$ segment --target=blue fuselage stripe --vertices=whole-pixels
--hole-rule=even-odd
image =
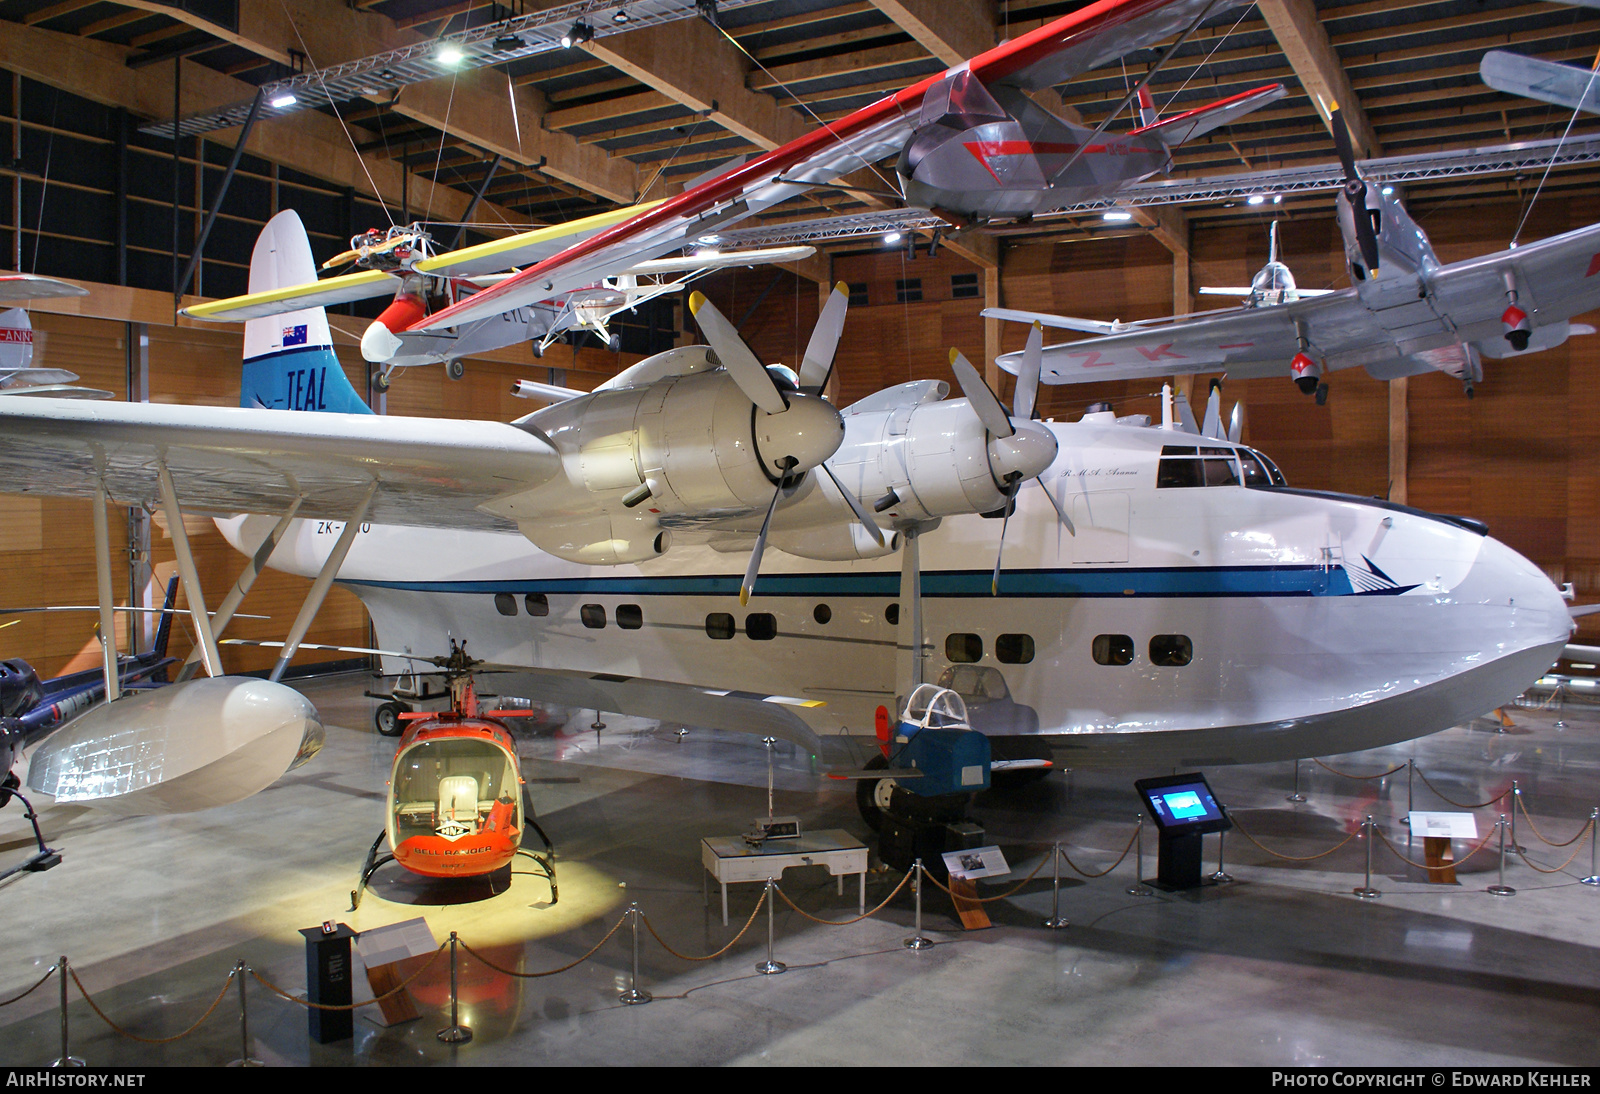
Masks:
[[[1085,598],[1116,597],[1302,597],[1359,595],[1343,567],[1301,566],[1143,568],[1008,571],[1001,575],[999,596]],[[652,577],[629,576],[491,581],[388,581],[346,580],[347,585],[420,592],[477,594],[518,593],[666,596],[727,596],[737,594],[742,578],[731,575]],[[898,572],[857,573],[763,574],[758,581],[759,595],[783,597],[898,597]],[[989,597],[991,571],[924,571],[923,594],[928,597]],[[1375,591],[1393,596],[1409,589],[1408,585]]]

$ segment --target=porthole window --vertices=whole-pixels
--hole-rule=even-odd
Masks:
[[[705,628],[708,637],[718,640],[727,640],[733,638],[735,631],[735,624],[734,617],[727,613],[709,613],[706,618]]]
[[[1150,642],[1149,651],[1152,664],[1165,667],[1182,667],[1191,663],[1193,656],[1193,647],[1189,637],[1181,634],[1155,635]]]
[[[494,597],[495,606],[499,614],[503,616],[515,616],[517,612],[516,597],[510,593],[497,593]]]
[[[544,617],[549,615],[549,604],[547,595],[543,593],[528,593],[524,599],[524,604],[527,615],[534,617]]]
[[[884,618],[888,625],[897,626],[899,622],[899,607],[898,603],[891,603],[886,606],[884,613]]]
[[[603,629],[606,625],[606,611],[603,605],[587,604],[580,607],[580,618],[584,627],[591,629]]]
[[[1031,636],[1026,634],[1002,634],[996,637],[994,650],[996,659],[1003,663],[1012,664],[1030,664],[1035,657],[1035,643]]]
[[[982,659],[983,653],[983,640],[979,635],[968,633],[952,633],[947,636],[945,644],[946,660],[955,663],[974,663]]]
[[[1093,639],[1092,648],[1093,657],[1096,663],[1109,666],[1128,665],[1132,663],[1134,654],[1134,645],[1130,636],[1117,634],[1100,634]]]
[[[827,625],[831,620],[831,608],[826,604],[817,604],[814,609],[813,613],[813,617],[816,623],[820,625]]]
[[[777,628],[775,616],[769,613],[753,613],[746,616],[745,625],[746,636],[751,640],[764,641],[775,639],[777,632]]]
[[[616,621],[618,626],[623,629],[636,630],[642,628],[642,608],[636,604],[621,604],[616,607]]]

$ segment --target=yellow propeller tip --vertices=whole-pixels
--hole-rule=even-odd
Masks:
[[[1034,320],[1033,324],[1033,329],[1037,331],[1042,331],[1043,327],[1042,322],[1038,320]]]
[[[841,280],[834,287],[834,292],[847,296],[849,295],[849,288],[847,283]]]
[[[952,347],[949,352],[949,363],[953,366],[957,359],[961,356],[960,352],[957,348]]]
[[[741,606],[748,606],[750,591],[747,587],[741,587],[740,594],[740,602]]]
[[[689,306],[692,314],[697,315],[699,310],[707,303],[706,297],[697,290],[691,294],[689,301]]]

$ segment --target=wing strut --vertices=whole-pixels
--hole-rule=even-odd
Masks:
[[[269,677],[270,681],[279,682],[303,639],[333,582],[378,490],[379,482],[375,478],[360,501],[353,510],[328,558],[319,572],[285,640],[282,652]]]
[[[109,546],[109,536],[106,510],[107,498],[103,480],[97,482],[93,506],[93,527],[102,656],[107,702],[115,701],[119,696],[118,653],[114,615]]]
[[[222,676],[222,665],[201,585],[182,518],[172,478],[163,458],[157,458],[158,475],[164,511],[173,543],[179,573],[200,648],[202,662],[208,676]]]
[[[213,634],[221,634],[269,559],[304,500],[303,496],[297,496],[245,565],[235,583],[213,617]],[[199,648],[195,647],[176,675],[176,681],[181,682],[193,678],[200,661]]]

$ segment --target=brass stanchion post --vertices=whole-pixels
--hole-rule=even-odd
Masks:
[[[1521,793],[1518,780],[1513,779],[1512,798],[1509,822],[1510,826],[1510,843],[1511,849],[1518,853],[1525,853],[1525,848],[1518,842],[1516,832],[1516,818],[1518,811],[1518,807],[1521,803]]]
[[[766,883],[765,898],[767,909],[767,924],[768,944],[766,960],[756,966],[756,971],[765,975],[775,975],[786,971],[786,965],[775,960],[773,955],[774,943],[774,879],[768,878]]]
[[[1399,822],[1409,828],[1411,823],[1409,814],[1414,810],[1413,799],[1413,780],[1414,758],[1408,758],[1406,766],[1407,770],[1407,812],[1405,817]]]
[[[630,988],[619,995],[620,1001],[626,1005],[640,1005],[652,1001],[652,995],[638,988],[639,972],[639,926],[640,912],[636,902],[630,904],[628,912],[632,919],[632,959]]]
[[[1505,884],[1504,871],[1507,845],[1506,840],[1507,819],[1505,814],[1500,814],[1496,825],[1500,831],[1500,846],[1498,876],[1498,883],[1487,887],[1488,892],[1497,896],[1505,896],[1514,895],[1517,890]]]
[[[915,878],[913,884],[915,907],[914,936],[903,940],[903,947],[914,950],[919,950],[933,946],[934,941],[922,935],[922,895],[924,868],[921,858],[917,858],[914,863]]]
[[[1307,799],[1300,793],[1299,784],[1299,762],[1298,757],[1294,762],[1293,789],[1291,794],[1287,796],[1285,800],[1294,803],[1304,803]]]
[[[452,931],[450,937],[450,992],[451,1022],[450,1026],[437,1032],[437,1038],[444,1043],[461,1044],[471,1042],[473,1035],[472,1029],[459,1024],[458,965],[457,957],[458,937],[457,932]]]
[[[1210,880],[1219,885],[1232,883],[1235,879],[1225,871],[1225,841],[1226,831],[1221,829],[1218,833],[1219,842],[1218,849],[1218,867],[1210,876]],[[1227,814],[1226,806],[1219,806],[1225,818]]]
[[[1373,818],[1370,814],[1365,817],[1364,827],[1367,843],[1365,873],[1365,881],[1363,886],[1353,889],[1353,893],[1359,898],[1366,900],[1375,899],[1381,896],[1381,891],[1375,889],[1372,885],[1372,868],[1373,846],[1375,835]]]
[[[1142,845],[1143,813],[1136,813],[1136,875],[1134,883],[1126,891],[1129,895],[1138,896],[1152,896],[1152,891],[1143,885],[1143,864]]]
[[[1052,846],[1052,911],[1050,916],[1041,923],[1047,929],[1061,929],[1069,926],[1069,921],[1064,917],[1060,915],[1059,902],[1060,865],[1061,851],[1059,841]]]
[[[1600,885],[1600,869],[1597,869],[1596,854],[1597,839],[1600,839],[1600,808],[1592,809],[1590,817],[1591,843],[1591,866],[1590,875],[1581,879],[1581,883],[1593,886]]]
[[[241,1044],[241,1054],[239,1058],[230,1062],[229,1067],[264,1067],[263,1061],[250,1055],[250,1040],[248,1026],[246,991],[247,966],[241,958],[236,964],[230,975],[237,978],[239,1001],[239,1017]]]
[[[60,983],[59,1001],[60,1015],[61,1056],[52,1063],[51,1067],[66,1068],[80,1068],[86,1066],[85,1060],[70,1055],[69,1043],[68,994],[69,967],[68,957],[61,955],[56,970]]]

